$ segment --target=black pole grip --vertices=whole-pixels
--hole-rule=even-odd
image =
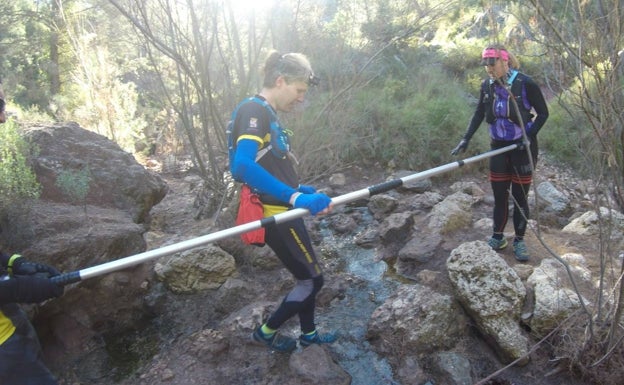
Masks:
[[[80,282],[81,280],[80,274],[79,271],[73,271],[75,272],[66,273],[56,276],[50,278],[50,280],[56,284],[61,286],[65,286],[72,283]]]
[[[369,193],[370,197],[371,196],[388,191],[392,190],[399,187],[403,184],[403,180],[399,179],[395,179],[393,180],[392,180],[375,185],[368,187]]]

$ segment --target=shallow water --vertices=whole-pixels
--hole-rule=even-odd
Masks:
[[[317,322],[320,328],[326,328],[339,331],[341,337],[336,343],[332,344],[330,349],[336,354],[338,364],[352,376],[352,385],[385,384],[391,385],[400,383],[394,381],[391,367],[386,360],[375,353],[366,339],[367,325],[374,310],[383,303],[396,288],[398,284],[388,273],[388,265],[383,261],[378,261],[377,255],[374,249],[364,249],[355,244],[352,235],[341,236],[333,234],[327,223],[321,223],[321,234],[323,238],[323,246],[333,251],[341,261],[339,265],[344,268],[344,272],[356,277],[352,286],[348,288],[343,299],[333,301],[324,313],[317,316]],[[363,208],[360,222],[357,229],[351,234],[356,233],[373,221],[367,209]]]

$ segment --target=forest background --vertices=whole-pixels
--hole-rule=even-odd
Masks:
[[[84,128],[105,135],[141,160],[157,156],[168,164],[187,164],[201,176],[211,192],[211,211],[215,213],[228,190],[225,126],[236,103],[260,89],[262,65],[270,49],[307,54],[321,83],[310,89],[304,105],[282,118],[294,133],[293,145],[301,161],[300,173],[308,183],[355,163],[423,170],[454,160],[449,154],[463,134],[476,103],[480,83],[485,74],[479,63],[482,48],[491,43],[502,43],[520,59],[521,69],[542,86],[552,114],[539,136],[541,149],[581,175],[591,175],[601,196],[595,201],[624,211],[624,65],[623,0],[556,1],[416,0],[284,0],[280,1],[206,0],[0,0],[0,74],[7,97],[8,123],[2,126],[0,213],[5,216],[13,200],[36,197],[39,189],[27,165],[29,147],[19,139],[19,129],[33,122],[76,121]],[[578,350],[605,357],[622,347],[622,268],[611,281],[618,299],[607,312],[599,306],[585,315],[591,331],[578,342]],[[88,170],[70,170],[60,182],[78,198],[88,187]],[[488,150],[487,133],[481,132],[472,139],[468,155]],[[620,252],[609,248],[608,228],[602,241],[605,261]]]

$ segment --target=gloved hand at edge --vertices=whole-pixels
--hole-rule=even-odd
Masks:
[[[20,275],[24,276],[29,275],[33,275],[39,273],[46,274],[48,278],[60,275],[60,272],[55,268],[51,266],[45,264],[27,261],[26,259],[16,254],[11,257],[9,261],[8,268],[9,272],[13,275]]]
[[[456,147],[451,151],[451,155],[455,156],[463,152],[467,149],[469,142],[469,140],[463,139],[462,139]]]
[[[316,215],[329,207],[331,203],[331,198],[323,193],[306,194],[300,193],[295,193],[291,199],[291,203],[293,207],[298,208],[303,208],[309,210],[312,215]]]
[[[316,193],[316,189],[313,186],[305,185],[300,184],[297,189],[297,191],[302,193],[305,194],[312,194]]]
[[[0,304],[13,303],[39,303],[51,298],[60,297],[64,292],[64,287],[56,284],[48,278],[34,275],[28,276],[17,276],[0,282]]]

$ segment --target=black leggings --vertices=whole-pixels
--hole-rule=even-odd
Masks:
[[[278,329],[282,324],[295,315],[299,316],[302,333],[308,333],[315,330],[315,319],[316,296],[323,285],[323,275],[306,228],[303,219],[299,218],[279,225],[269,225],[266,229],[265,241],[293,276],[297,279],[297,283],[284,299],[278,308],[270,317],[267,322],[267,326],[272,329]]]
[[[513,221],[515,233],[515,237],[523,237],[526,231],[527,223],[529,216],[529,208],[527,197],[532,180],[532,170],[528,155],[526,150],[515,149],[508,152],[494,156],[490,158],[490,172],[489,177],[494,197],[495,203],[493,215],[493,233],[503,233],[508,219],[508,202],[510,189],[514,200]]]

